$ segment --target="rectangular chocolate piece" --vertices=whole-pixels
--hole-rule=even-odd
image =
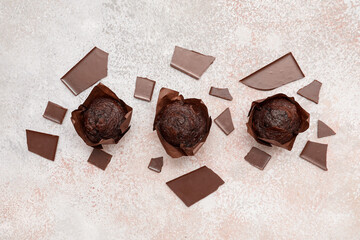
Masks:
[[[72,68],[61,78],[62,82],[72,91],[74,95],[77,95],[91,86],[103,78],[107,76],[108,53],[107,53],[96,47],[94,47],[91,51]]]
[[[300,157],[304,159],[322,169],[327,172],[327,146],[329,145],[315,142],[308,141],[300,155]]]
[[[148,166],[149,169],[156,172],[160,173],[162,169],[163,165],[163,157],[159,157],[157,158],[152,158]]]
[[[137,77],[136,81],[136,85],[134,95],[135,98],[143,100],[150,102],[152,98],[153,92],[156,82],[147,78]]]
[[[45,158],[49,160],[50,160],[54,161],[57,148],[57,147],[59,136],[47,134],[45,133],[29,130],[27,128],[26,133],[28,150]]]
[[[229,108],[226,108],[214,121],[221,130],[227,135],[229,135],[234,129],[234,127],[231,115],[230,110]]]
[[[176,46],[175,47],[170,66],[196,79],[199,79],[208,68],[214,61],[215,57],[204,55],[200,53],[190,50]]]
[[[252,88],[265,91],[271,90],[281,86],[300,79],[305,77],[298,64],[293,56],[291,52],[290,52],[269,64],[246,77],[239,81]]]
[[[64,118],[67,111],[67,109],[50,101],[49,100],[47,106],[43,115],[43,117],[57,123],[62,124]]]
[[[205,166],[200,168],[177,178],[166,183],[171,190],[184,202],[186,206],[190,206],[209,195],[217,190],[219,186],[225,183],[219,176],[210,169]]]
[[[264,169],[271,158],[271,155],[270,155],[263,151],[255,147],[252,147],[252,148],[248,154],[244,157],[245,160],[253,166],[261,170],[263,170]]]
[[[209,94],[213,96],[221,98],[227,100],[232,101],[233,98],[230,93],[228,89],[229,88],[221,88],[211,87]]]
[[[105,170],[109,163],[110,163],[112,157],[113,156],[99,149],[94,148],[88,160],[88,162],[103,170]]]

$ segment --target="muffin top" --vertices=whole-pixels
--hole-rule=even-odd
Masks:
[[[297,134],[300,127],[301,121],[300,117],[297,110],[296,105],[284,98],[275,98],[263,102],[255,107],[254,111],[253,120],[253,129],[259,138],[264,138],[274,140],[282,144],[283,144],[291,140],[293,136]]]
[[[92,142],[96,143],[103,139],[109,139],[111,138],[116,139],[122,133],[120,128],[121,124],[125,119],[126,111],[124,107],[117,101],[113,99],[109,98],[97,98],[91,103],[89,107],[84,113],[84,126],[85,132],[87,136]]]
[[[182,101],[178,100],[169,104],[159,113],[158,118],[157,125],[160,132],[163,138],[169,143],[174,146],[178,147],[182,145],[186,147],[191,147],[195,145],[202,140],[206,133],[206,129],[207,119],[197,106],[191,104],[185,103]]]

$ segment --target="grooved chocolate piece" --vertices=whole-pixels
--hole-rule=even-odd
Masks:
[[[228,89],[229,88],[221,88],[211,87],[209,94],[213,96],[221,98],[227,100],[231,101],[233,98],[230,93]]]
[[[199,79],[202,75],[214,61],[215,57],[204,55],[200,53],[190,50],[175,46],[175,47],[170,66],[196,79]]]
[[[152,98],[154,87],[156,83],[156,82],[147,78],[137,77],[136,81],[136,85],[134,95],[135,98],[143,100],[150,102]]]
[[[291,52],[290,52],[260,69],[248,76],[239,81],[252,88],[265,91],[274,89],[281,86],[300,79],[305,77],[294,57]]]
[[[151,158],[151,160],[148,166],[149,169],[156,172],[160,173],[162,169],[163,165],[163,157],[160,157],[156,158]]]
[[[67,109],[50,101],[49,100],[47,106],[43,115],[43,117],[57,123],[62,124],[64,118],[67,111]]]
[[[112,157],[113,156],[99,149],[96,149],[94,148],[88,160],[88,162],[103,170],[107,169],[106,168],[110,162]]]
[[[234,127],[231,115],[230,110],[229,108],[226,108],[214,121],[221,130],[227,135],[229,135],[234,129]]]
[[[318,138],[321,138],[334,135],[336,134],[332,129],[323,122],[319,120],[318,121],[318,129],[317,134]]]
[[[315,102],[317,105],[319,101],[319,95],[322,84],[322,83],[316,80],[313,81],[313,82],[298,90],[298,94],[306,98],[311,101]]]
[[[59,136],[47,134],[46,133],[38,132],[30,130],[26,130],[27,143],[28,149],[29,151],[39,155],[47,159],[54,161],[57,148],[57,147]]]
[[[91,86],[103,78],[107,76],[108,53],[107,53],[96,47],[94,47],[91,51],[72,68],[61,78],[62,82],[72,91],[74,95],[77,95]]]
[[[225,183],[219,176],[210,169],[205,166],[181,176],[177,178],[166,183],[171,190],[184,202],[186,206],[190,206],[209,195],[217,190],[219,186]]]
[[[300,157],[326,171],[328,170],[326,164],[327,146],[329,145],[308,141],[300,155]]]
[[[252,148],[248,154],[244,157],[245,160],[255,167],[261,170],[263,170],[264,169],[271,158],[271,155],[270,155],[263,151],[255,147],[252,147]]]

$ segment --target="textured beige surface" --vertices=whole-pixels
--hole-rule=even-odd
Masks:
[[[238,239],[360,239],[360,150],[359,104],[354,102],[360,100],[360,35],[359,31],[360,13],[359,0],[309,1],[228,1],[222,0],[180,1],[118,1],[112,0],[77,1],[1,0],[0,5],[0,127],[0,239]],[[75,97],[59,79],[90,50],[94,45],[110,53],[108,76],[101,81],[111,88],[126,102],[134,108],[131,131],[115,146],[106,146],[105,150],[114,155],[105,173],[86,162],[91,150],[77,135],[70,121],[70,112],[85,100],[91,88]],[[227,107],[231,109],[236,130],[227,137],[214,123],[207,141],[195,157],[169,159],[152,129],[152,124],[158,92],[162,86],[178,90],[186,97],[200,97],[208,106],[213,119]],[[280,92],[295,97],[303,107],[311,113],[311,125],[309,130],[299,136],[291,152],[282,149],[259,146],[246,132],[246,116],[252,100],[262,98]],[[237,81],[289,51],[293,54],[307,77],[270,92],[256,91]],[[197,168],[205,164],[222,177],[226,183],[216,192],[188,209],[168,188],[165,182]],[[170,67],[170,60],[175,44],[216,57],[215,62],[198,81]],[[49,161],[27,151],[25,133],[27,128],[60,136],[55,162]],[[321,170],[298,157],[307,140],[328,143],[328,173]],[[157,80],[153,99],[150,103],[133,98],[136,75]],[[255,168],[242,159],[253,145],[273,155],[264,172]],[[49,99],[69,109],[63,124],[59,125],[41,117]],[[318,106],[298,95],[296,91],[315,79],[323,83]],[[338,135],[321,139],[316,138],[316,119],[321,119],[336,131]],[[211,85],[229,88],[234,100],[230,102],[210,96],[208,92]],[[164,156],[164,166],[160,175],[146,168],[151,157]]]

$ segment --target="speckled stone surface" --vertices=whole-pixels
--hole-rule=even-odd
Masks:
[[[310,1],[235,1],[225,0],[163,1],[123,0],[73,1],[1,0],[0,5],[0,129],[0,239],[185,239],[360,239],[360,149],[359,104],[354,102],[360,100],[360,8],[358,0]],[[131,129],[117,145],[104,147],[113,157],[105,172],[87,163],[91,150],[76,133],[70,121],[70,112],[86,99],[92,88],[75,97],[59,79],[95,45],[109,53],[108,76],[101,81],[134,109]],[[158,91],[162,86],[180,91],[186,97],[200,97],[206,103],[213,119],[229,106],[236,130],[227,136],[214,124],[206,143],[195,156],[172,159],[167,156],[152,127]],[[278,148],[269,148],[258,144],[246,132],[247,115],[251,102],[279,92],[292,96],[311,114],[310,129],[299,135],[291,152]],[[256,91],[237,81],[289,51],[293,54],[307,77],[269,92]],[[170,191],[165,182],[204,165],[220,175],[225,182],[215,193],[188,208]],[[198,82],[169,66],[175,44],[217,58]],[[55,162],[49,161],[27,151],[25,128],[60,135]],[[307,140],[328,143],[328,173],[301,159],[299,155]],[[133,98],[136,76],[147,77],[157,81],[151,103]],[[243,159],[253,145],[273,155],[264,172],[254,168]],[[69,109],[62,126],[45,119],[42,115],[49,99]],[[323,83],[318,105],[296,94],[299,89],[316,79]],[[231,102],[213,97],[207,94],[211,86],[227,87],[235,99]],[[317,140],[316,123],[319,118],[335,130],[337,135]],[[164,156],[164,167],[160,174],[150,171],[147,167],[151,157]]]

